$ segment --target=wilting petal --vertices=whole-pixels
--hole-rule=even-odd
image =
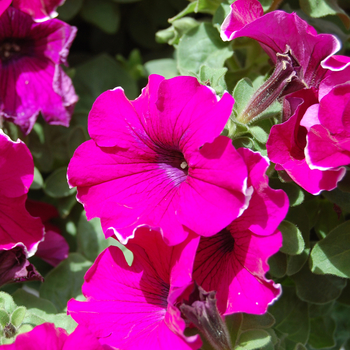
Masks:
[[[168,349],[170,345],[177,349],[198,349],[201,345],[197,337],[187,338],[183,335],[184,324],[179,314],[173,313],[167,317],[168,309],[174,307],[168,301],[172,293],[177,293],[178,287],[182,290],[186,288],[191,277],[186,270],[187,268],[180,262],[189,263],[188,257],[183,261],[182,248],[187,249],[186,242],[182,246],[170,247],[166,246],[158,232],[152,231],[148,234],[149,241],[142,234],[137,238],[127,245],[134,255],[133,265],[129,267],[126,262],[122,252],[116,247],[107,248],[97,259],[86,275],[82,293],[87,297],[87,302],[68,301],[68,312],[79,324],[87,328],[96,335],[100,342],[117,348],[130,349]],[[180,330],[180,334],[175,334],[165,322],[170,319],[175,322],[174,329]],[[192,263],[196,246],[190,243],[192,255]],[[172,268],[177,271],[172,278]],[[171,285],[174,280],[175,286]]]
[[[84,205],[88,218],[100,217],[103,229],[107,237],[114,233],[121,242],[127,243],[128,239],[133,237],[138,227],[147,226],[161,232],[168,245],[180,244],[192,230],[201,235],[212,235],[224,227],[244,210],[249,200],[246,185],[246,166],[228,138],[219,135],[228,119],[233,105],[233,98],[227,93],[219,100],[211,89],[198,83],[194,77],[178,77],[168,80],[156,75],[151,75],[149,83],[137,100],[129,102],[120,88],[103,93],[95,102],[89,116],[89,130],[92,140],[86,142],[77,149],[68,167],[68,180],[70,185],[78,187],[77,199]],[[193,213],[201,216],[201,220],[193,220]],[[232,171],[236,174],[233,178]]]

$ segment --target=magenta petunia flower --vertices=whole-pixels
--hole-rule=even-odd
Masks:
[[[93,335],[86,329],[80,326],[78,326],[72,334],[68,335],[64,329],[55,327],[53,323],[44,323],[36,327],[31,332],[19,334],[16,338],[14,343],[0,346],[5,350],[74,350],[78,349],[91,350],[112,350],[110,347],[101,345]]]
[[[60,262],[68,257],[69,250],[69,246],[64,237],[60,234],[60,230],[56,225],[51,224],[50,220],[54,218],[59,216],[57,209],[53,206],[47,203],[35,201],[27,199],[26,204],[26,208],[30,214],[34,217],[39,217],[42,221],[44,225],[45,229],[45,234],[44,239],[38,246],[37,251],[35,255],[53,266],[57,266]]]
[[[345,168],[322,170],[310,167],[305,156],[305,149],[307,141],[308,128],[315,124],[319,124],[317,113],[311,113],[318,104],[317,92],[313,89],[299,91],[285,100],[289,107],[291,116],[283,124],[273,125],[266,145],[269,158],[272,162],[276,163],[276,170],[285,170],[291,179],[312,194],[317,195],[323,190],[332,190],[337,186],[337,182],[341,180],[345,174]],[[304,116],[307,111],[309,111],[308,115]]]
[[[9,250],[21,243],[26,247],[28,256],[32,256],[35,252],[39,243],[43,239],[44,229],[40,218],[33,218],[28,212],[25,207],[26,195],[33,180],[34,166],[33,160],[29,150],[25,144],[21,141],[14,142],[0,130],[0,147],[1,151],[0,156],[0,250]]]
[[[187,287],[191,285],[191,276],[195,252],[197,248],[199,239],[197,235],[193,238],[189,237],[182,243],[173,247],[166,246],[159,232],[150,230],[147,235],[143,232],[150,229],[142,228],[137,231],[136,236],[127,246],[134,253],[134,258],[131,268],[126,262],[122,251],[116,247],[110,247],[100,254],[93,265],[86,274],[82,290],[87,299],[84,303],[73,300],[68,301],[68,312],[79,325],[85,327],[97,337],[100,343],[109,345],[116,349],[130,350],[143,349],[147,350],[184,349],[198,349],[202,346],[199,336],[185,337],[183,333],[186,325],[176,304],[178,299]]]
[[[214,236],[210,237],[201,237],[194,265],[193,278],[204,290],[216,290],[217,303],[220,313],[225,315],[240,312],[259,314],[265,313],[268,307],[281,293],[280,286],[271,281],[266,279],[265,275],[269,268],[267,262],[268,258],[277,252],[282,244],[282,234],[276,229],[287,213],[289,206],[288,198],[282,190],[273,190],[268,185],[268,179],[265,173],[269,163],[259,154],[243,148],[238,150],[248,166],[248,186],[252,186],[254,190],[249,206],[243,214],[224,229]]]
[[[223,40],[232,40],[236,38],[244,36],[249,37],[258,41],[274,63],[276,63],[276,53],[283,54],[290,48],[290,55],[302,69],[302,73],[298,72],[298,74],[307,87],[317,87],[327,71],[326,68],[337,70],[345,68],[348,63],[342,62],[340,58],[337,63],[329,58],[340,49],[340,43],[333,35],[325,34],[317,34],[316,30],[306,22],[297,16],[295,13],[289,14],[283,11],[273,11],[264,15],[262,7],[258,0],[237,0],[231,6],[231,11],[223,23],[221,29],[221,36]]]
[[[246,183],[247,173],[246,165],[233,146],[230,139],[220,135],[231,113],[234,100],[227,92],[219,100],[211,88],[199,84],[195,78],[182,76],[167,80],[160,76],[151,75],[147,86],[135,101],[128,101],[121,87],[105,92],[95,102],[89,115],[88,128],[92,140],[87,141],[77,149],[68,167],[68,181],[71,186],[77,186],[77,199],[84,204],[88,219],[100,216],[103,229],[107,237],[115,234],[120,241],[124,243],[134,236],[134,232],[138,227],[145,226],[160,230],[167,244],[174,245],[184,241],[190,231],[205,236],[213,235],[241,214],[249,200]]]
[[[311,169],[317,169],[321,171],[335,169],[341,166],[350,164],[350,83],[344,83],[336,86],[320,100],[320,103],[312,106],[306,111],[301,123],[308,129],[307,140],[307,144],[305,149],[306,159]],[[314,121],[311,125],[305,125],[308,120]]]
[[[71,81],[59,65],[66,64],[70,46],[76,34],[76,29],[61,21],[55,19],[41,23],[35,23],[30,16],[10,6],[0,18],[0,115],[20,126],[24,133],[29,133],[33,126],[40,111],[45,120],[51,124],[68,126],[77,98]]]

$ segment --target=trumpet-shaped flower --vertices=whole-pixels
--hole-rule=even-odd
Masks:
[[[214,236],[210,237],[201,237],[194,265],[193,279],[206,290],[216,290],[217,303],[220,313],[225,314],[240,312],[259,314],[265,313],[269,304],[275,300],[280,294],[280,287],[273,282],[266,279],[265,275],[269,268],[267,261],[269,257],[278,251],[282,244],[282,234],[276,229],[288,211],[288,199],[284,191],[271,189],[268,185],[268,179],[265,173],[269,163],[259,154],[246,149],[238,149],[248,167],[248,185],[255,188],[249,205],[244,214]]]
[[[249,197],[246,184],[247,170],[242,158],[234,148],[229,138],[220,135],[231,113],[234,100],[227,92],[219,100],[211,88],[199,84],[195,78],[182,76],[167,80],[160,76],[151,75],[147,86],[136,100],[129,102],[121,88],[105,92],[96,100],[89,115],[88,128],[92,140],[87,141],[77,149],[68,167],[68,181],[71,186],[77,186],[77,198],[85,207],[88,218],[99,217],[106,236],[116,235],[121,242],[126,243],[138,227],[145,226],[159,230],[168,244],[174,245],[184,241],[190,231],[205,236],[213,235],[239,216],[246,207]]]
[[[11,121],[20,126],[24,133],[29,133],[33,126],[40,111],[47,123],[68,126],[73,109],[77,99],[71,80],[64,72],[60,65],[65,64],[69,51],[70,46],[76,34],[76,29],[61,21],[55,19],[41,23],[35,23],[29,15],[10,6],[0,17],[0,116]]]
[[[285,170],[291,179],[312,194],[317,195],[323,190],[332,190],[337,186],[337,182],[341,180],[345,174],[345,168],[330,167],[321,169],[316,167],[309,163],[306,157],[306,148],[308,137],[308,131],[312,125],[320,124],[318,117],[318,100],[316,91],[311,89],[298,92],[287,98],[285,103],[288,103],[291,117],[282,124],[274,125],[271,130],[267,144],[267,149],[268,155],[272,162],[276,163],[276,170]],[[333,147],[328,137],[319,151],[323,153]],[[312,141],[309,141],[308,150],[312,145]],[[338,123],[342,123],[339,119]]]
[[[84,303],[73,300],[68,301],[68,312],[78,324],[86,328],[97,337],[100,343],[124,350],[134,350],[142,348],[146,350],[185,349],[198,349],[202,345],[199,336],[185,337],[183,333],[186,325],[176,304],[177,300],[190,284],[194,257],[198,244],[199,237],[189,237],[182,243],[173,247],[166,246],[159,232],[151,230],[146,236],[145,232],[149,228],[141,228],[137,230],[135,238],[127,246],[132,252],[134,256],[132,267],[128,265],[120,249],[116,247],[110,247],[100,254],[93,265],[86,274],[82,290],[87,299]]]
[[[287,48],[290,49],[292,56],[302,68],[302,77],[307,87],[317,87],[327,71],[327,69],[336,70],[343,69],[348,63],[334,60],[329,58],[340,49],[340,43],[333,35],[325,34],[317,34],[316,30],[306,22],[297,16],[295,13],[289,14],[283,11],[273,11],[264,15],[262,7],[258,0],[237,0],[231,6],[231,11],[223,23],[221,29],[221,36],[223,40],[232,40],[239,37],[246,36],[258,41],[274,63],[276,62],[276,53],[283,54]]]

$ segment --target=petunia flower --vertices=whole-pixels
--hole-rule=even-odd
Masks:
[[[341,166],[350,164],[350,83],[337,85],[320,100],[319,104],[312,105],[306,112],[301,123],[307,128],[307,144],[305,150],[306,160],[310,167],[319,171],[328,171],[332,169],[336,169]],[[345,169],[341,168],[337,171],[345,171]],[[312,123],[308,123],[311,119]]]
[[[179,310],[176,306],[177,300],[192,282],[191,277],[194,257],[198,244],[199,236],[189,237],[181,244],[171,247],[165,244],[159,232],[152,230],[146,236],[145,232],[148,228],[137,229],[136,237],[127,246],[132,252],[134,256],[132,267],[128,265],[121,250],[117,247],[111,246],[101,253],[86,274],[82,290],[87,300],[83,302],[72,300],[68,301],[68,312],[79,325],[86,328],[97,337],[101,344],[107,344],[117,349],[130,350],[143,349],[147,350],[184,349],[200,349],[201,341],[197,335],[190,337],[185,337],[183,333],[186,326]]]
[[[248,166],[248,186],[252,186],[254,190],[249,206],[240,218],[235,220],[228,226],[212,237],[201,237],[194,265],[193,278],[205,291],[216,291],[217,305],[221,314],[226,315],[238,312],[243,312],[257,314],[262,314],[266,312],[267,308],[281,293],[280,286],[271,281],[266,279],[265,275],[269,268],[267,262],[268,258],[277,252],[282,244],[282,234],[276,229],[284,218],[289,208],[288,198],[283,191],[271,189],[268,185],[268,179],[265,173],[269,164],[259,153],[254,153],[248,149],[240,148],[239,151]]]
[[[336,168],[318,169],[310,165],[306,157],[306,148],[308,136],[308,129],[315,124],[319,124],[318,117],[318,100],[317,93],[313,88],[295,93],[286,99],[285,104],[288,104],[291,116],[287,120],[281,124],[275,125],[272,128],[266,145],[269,158],[272,162],[276,163],[276,170],[285,170],[291,179],[311,194],[317,195],[324,190],[332,190],[343,177],[346,171],[344,167]],[[322,151],[320,152],[324,152],[331,147],[331,142],[327,145],[324,144]],[[331,116],[333,117],[333,110]],[[317,109],[315,114],[315,108]]]
[[[27,199],[26,204],[26,208],[30,214],[34,217],[39,217],[42,221],[44,225],[45,229],[45,235],[44,239],[38,246],[37,251],[35,255],[53,266],[57,266],[60,262],[68,257],[69,250],[69,246],[64,237],[60,233],[60,229],[49,221],[54,218],[59,216],[57,209],[53,206],[47,203],[35,201]]]
[[[302,68],[302,77],[306,87],[313,87],[317,88],[328,69],[337,70],[345,68],[348,64],[339,60],[335,63],[335,61],[329,58],[340,49],[340,43],[335,36],[328,34],[317,34],[316,30],[294,13],[289,14],[283,11],[273,11],[264,15],[262,7],[258,0],[237,0],[231,6],[231,11],[224,21],[221,28],[221,38],[226,41],[245,36],[257,40],[275,64],[277,59],[276,54],[283,54],[289,48],[291,57],[296,60],[297,64]]]
[[[21,141],[14,142],[0,130],[0,147],[1,151],[0,156],[0,250],[10,250],[20,243],[25,246],[29,257],[35,253],[38,245],[43,238],[44,232],[44,228],[40,218],[33,218],[28,212],[25,207],[25,203],[28,191],[34,176],[34,165],[32,157],[29,150],[25,144]]]
[[[68,181],[71,186],[77,186],[77,198],[84,205],[88,219],[99,216],[106,237],[114,235],[124,244],[133,237],[137,228],[144,226],[159,230],[168,244],[173,245],[183,242],[191,230],[202,236],[211,236],[226,226],[243,212],[249,200],[249,192],[246,184],[247,172],[246,165],[227,137],[219,136],[231,114],[234,99],[226,92],[219,100],[211,88],[199,84],[195,78],[183,76],[167,80],[160,76],[150,75],[149,83],[136,100],[132,101],[127,100],[122,89],[118,88],[102,93],[95,102],[89,115],[88,124],[89,133],[92,139],[82,144],[76,151],[68,167]]]
[[[66,64],[70,46],[76,34],[76,29],[61,21],[55,19],[41,23],[35,23],[30,16],[10,6],[0,17],[0,116],[13,122],[19,126],[26,135],[30,132],[40,111],[49,124],[68,126],[77,98],[71,80],[59,65]]]
[[[30,15],[35,21],[40,22],[56,17],[59,14],[55,11],[58,6],[64,5],[65,0],[0,0],[0,15],[6,10],[12,2],[12,6]]]
[[[68,335],[64,329],[55,327],[53,323],[43,323],[29,332],[20,334],[16,337],[15,342],[11,344],[1,346],[1,349],[8,350],[74,350],[78,349],[91,350],[113,350],[110,347],[101,345],[93,335],[86,329],[80,326],[78,326],[72,334]]]

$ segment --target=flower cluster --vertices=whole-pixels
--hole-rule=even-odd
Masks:
[[[218,319],[234,312],[264,313],[270,303],[280,295],[280,287],[264,277],[268,270],[267,259],[281,248],[282,238],[277,228],[288,210],[288,199],[283,191],[270,189],[265,173],[269,163],[262,156],[247,149],[236,150],[228,138],[220,135],[230,115],[234,101],[227,92],[219,100],[212,89],[198,83],[197,79],[190,77],[178,77],[167,80],[160,76],[151,75],[147,86],[136,100],[129,102],[120,88],[103,93],[95,102],[89,116],[88,127],[91,138],[77,149],[68,167],[68,180],[71,186],[77,186],[77,198],[84,205],[88,218],[99,217],[106,237],[115,236],[135,255],[130,268],[119,248],[111,247],[101,254],[86,275],[83,290],[87,302],[71,301],[68,305],[68,311],[77,322],[90,330],[105,344],[124,349],[138,349],[146,341],[146,349],[164,349],[170,342],[175,348],[198,349],[201,345],[198,336],[185,337],[184,330],[192,322],[215,344],[218,340],[210,321],[203,327],[199,310],[208,302],[208,312],[214,313]],[[211,291],[217,291],[213,304]]]
[[[88,219],[99,218],[105,238],[115,238],[133,254],[132,265],[128,264],[121,249],[112,245],[101,253],[86,273],[82,291],[86,299],[70,299],[66,311],[79,324],[72,335],[48,322],[36,327],[32,331],[18,336],[13,344],[3,345],[5,350],[40,349],[68,350],[78,348],[93,350],[123,349],[130,350],[200,349],[204,338],[217,350],[228,350],[234,348],[224,318],[235,313],[263,314],[282,293],[281,285],[270,279],[268,259],[282,247],[281,223],[287,214],[290,203],[285,192],[270,187],[267,172],[276,169],[285,180],[295,182],[313,195],[335,188],[346,172],[345,166],[350,163],[350,59],[335,55],[341,45],[333,35],[321,34],[296,15],[278,11],[265,14],[258,0],[238,0],[232,3],[230,12],[221,26],[221,39],[228,41],[244,36],[258,41],[274,65],[273,73],[251,97],[240,120],[231,120],[235,99],[226,91],[219,97],[211,87],[190,76],[179,76],[169,79],[153,73],[138,99],[129,100],[121,87],[103,92],[94,103],[88,117],[88,131],[91,138],[77,148],[67,168],[68,186],[77,188],[77,200],[83,205]],[[40,112],[47,123],[68,126],[77,99],[72,82],[60,65],[65,63],[77,29],[55,18],[55,9],[65,1],[0,0],[0,122],[11,121],[26,135],[30,133]],[[50,220],[59,215],[54,206],[28,199],[27,195],[34,176],[33,158],[23,141],[14,142],[0,129],[0,284],[43,279],[27,258],[35,255],[55,267],[68,256],[69,246]],[[267,157],[256,151],[242,147],[237,149],[223,131],[228,122],[251,126],[276,99],[283,104],[282,121],[271,128],[266,145]]]
[[[45,120],[51,124],[68,126],[77,98],[71,81],[60,65],[67,64],[67,58],[71,44],[76,34],[76,28],[56,19],[45,20],[44,16],[49,16],[58,3],[54,1],[31,1],[15,0],[11,6],[5,2],[0,5],[0,43],[0,117],[12,122],[19,126],[26,135],[30,132],[40,112]],[[40,23],[35,22],[31,15],[40,20]]]

